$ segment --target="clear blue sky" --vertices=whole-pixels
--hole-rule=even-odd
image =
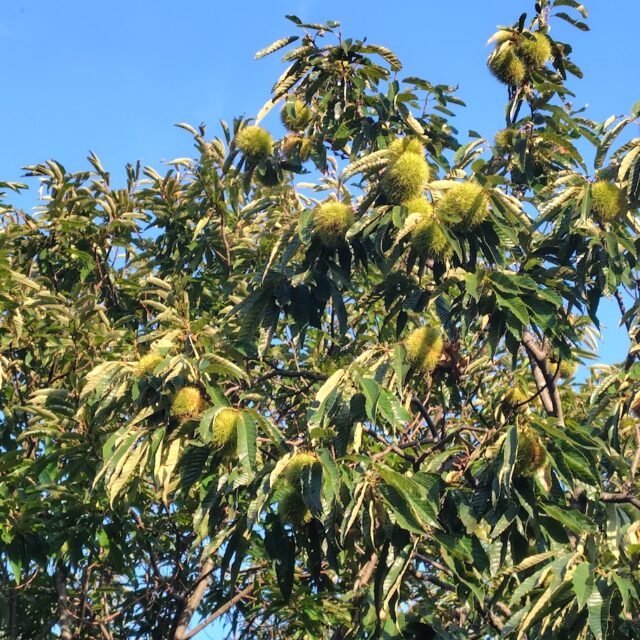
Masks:
[[[376,0],[278,0],[229,3],[209,0],[110,0],[103,2],[84,0],[1,0],[0,8],[0,180],[20,180],[22,166],[54,158],[71,170],[85,168],[87,151],[95,151],[117,181],[126,162],[138,161],[158,167],[161,161],[192,154],[190,136],[172,125],[178,122],[207,123],[211,134],[217,133],[217,121],[241,114],[254,115],[267,98],[271,86],[282,70],[278,55],[254,62],[253,55],[257,50],[294,30],[283,14],[294,13],[306,21],[340,20],[345,36],[362,37],[394,49],[404,63],[406,75],[418,75],[437,83],[459,84],[459,96],[468,103],[454,122],[463,139],[470,127],[489,137],[501,128],[505,91],[486,71],[487,41],[498,24],[510,24],[524,11],[531,11],[533,0],[407,0],[395,2]],[[637,64],[640,0],[586,0],[592,31],[586,34],[556,22],[552,34],[557,39],[567,38],[574,46],[574,60],[584,69],[586,78],[571,84],[578,94],[576,105],[590,104],[589,116],[600,121],[610,115],[626,113],[640,96],[640,75]],[[608,328],[602,349],[603,359],[609,362],[623,358],[626,342],[621,331],[616,328],[617,318],[609,306],[604,318]]]

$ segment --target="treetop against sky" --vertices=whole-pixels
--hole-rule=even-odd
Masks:
[[[193,147],[161,167],[130,162],[119,175],[99,152],[76,164],[72,144],[59,149],[71,162],[27,160],[25,180],[39,184],[38,202],[14,179],[0,187],[0,638],[188,639],[213,633],[238,637],[348,640],[381,638],[630,639],[640,636],[639,528],[640,398],[638,348],[638,208],[640,197],[639,109],[624,54],[617,50],[610,77],[624,69],[619,92],[585,80],[578,50],[602,22],[574,0],[543,0],[512,16],[496,3],[453,16],[450,6],[409,19],[388,16],[390,48],[379,30],[384,18],[369,7],[357,29],[372,28],[367,39],[334,22],[308,22],[288,14],[289,34],[256,53],[274,78],[262,88],[245,68],[226,86],[210,128],[176,117]],[[103,19],[104,42],[78,28],[95,14],[41,7],[61,29],[45,39],[80,34],[50,57],[61,62],[42,81],[61,95],[51,115],[80,133],[87,105],[101,106],[90,116],[97,139],[117,130],[96,121],[117,114],[121,133],[141,122],[140,93],[125,91],[161,82],[168,103],[182,95],[174,78],[200,70],[198,34],[212,14],[173,13],[176,34],[170,53],[148,47],[152,33],[169,33],[165,7],[131,6],[125,25],[113,21],[124,9],[116,3]],[[104,82],[98,71],[105,47],[124,32],[138,34],[145,48],[146,77],[130,51],[112,54],[132,69],[133,85]],[[209,51],[212,69],[247,45],[267,9],[258,6],[221,55],[214,47],[230,38],[227,28]],[[618,324],[617,354],[597,352],[602,317]],[[443,75],[468,46],[460,88]],[[582,107],[591,92],[617,115],[600,117]],[[0,36],[10,40],[24,23],[18,7]],[[74,65],[64,58],[80,42],[86,55]],[[461,39],[453,19],[474,27]],[[142,146],[151,153],[156,142],[145,133]],[[420,26],[422,37],[408,43],[407,36]]]

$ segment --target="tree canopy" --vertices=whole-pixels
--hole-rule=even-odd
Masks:
[[[221,122],[214,138],[201,126],[179,125],[193,136],[196,158],[175,158],[165,172],[128,164],[124,180],[114,179],[92,153],[87,170],[71,173],[54,160],[25,168],[42,185],[39,206],[30,214],[9,203],[24,184],[1,182],[0,240],[0,638],[189,639],[221,616],[237,638],[332,639],[383,638],[630,639],[640,637],[640,493],[640,364],[637,360],[640,139],[627,135],[640,112],[595,123],[575,102],[566,77],[582,77],[569,44],[553,40],[549,24],[560,20],[586,31],[587,10],[573,0],[538,0],[533,11],[492,35],[488,67],[506,92],[505,126],[491,141],[472,131],[462,141],[451,120],[462,104],[453,87],[401,75],[401,61],[386,47],[343,37],[337,22],[310,25],[291,15],[295,33],[256,54],[282,54],[286,67],[257,118]],[[616,300],[631,346],[625,361],[614,367],[597,362],[598,312],[604,298]],[[265,129],[265,115],[279,111],[282,124]]]

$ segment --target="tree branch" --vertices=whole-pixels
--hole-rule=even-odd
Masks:
[[[430,575],[417,569],[414,567],[409,567],[408,572],[417,580],[422,581],[426,581],[440,588],[449,592],[455,591],[455,588],[451,585],[435,576]]]
[[[201,631],[218,618],[223,615],[244,598],[251,594],[255,587],[255,583],[253,583],[238,593],[227,602],[206,618],[184,636],[183,635],[183,640],[189,640],[197,635]]]
[[[619,309],[622,317],[626,316],[626,307],[622,295],[617,288],[614,291],[614,296],[618,304]],[[628,318],[623,320],[628,332],[631,328],[631,322]]]
[[[460,432],[467,430],[467,427],[461,426],[452,431],[435,444],[426,450],[415,460],[414,465],[414,469],[418,469],[419,467],[426,458],[434,452],[442,448],[449,442],[457,436]]]
[[[377,566],[379,558],[378,554],[374,552],[366,563],[359,570],[353,586],[353,591],[356,592],[360,589],[369,585],[372,576]]]
[[[189,597],[181,613],[173,636],[174,640],[185,640],[193,636],[187,634],[188,627],[194,614],[198,607],[210,583],[210,577],[214,564],[212,558],[208,557],[202,564],[199,574],[197,586]]]
[[[630,471],[630,477],[628,481],[631,484],[637,473],[638,468],[640,464],[640,425],[636,425],[635,431],[636,441],[636,451],[632,463]]]
[[[280,368],[275,365],[272,365],[274,370],[257,378],[252,384],[255,384],[277,377],[303,378],[315,381],[325,381],[329,377],[325,374],[309,371],[290,369],[284,369]]]
[[[63,572],[59,565],[57,566],[54,575],[55,585],[58,596],[59,624],[60,628],[60,636],[61,640],[73,640],[73,635],[72,626],[69,609],[69,602],[66,587],[66,580]]]
[[[392,451],[406,460],[410,462],[414,462],[414,457],[407,454],[399,447],[393,443],[389,443],[382,435],[377,433],[372,429],[367,427],[363,427],[363,432],[379,441],[387,447],[384,451],[374,454],[373,458],[378,459],[383,456]]]
[[[536,385],[540,393],[540,397],[547,412],[558,419],[561,425],[564,425],[564,418],[561,400],[555,381],[555,375],[550,372],[547,361],[547,355],[544,349],[538,345],[533,335],[529,331],[524,331],[522,338],[522,343],[529,357]]]
[[[630,504],[639,509],[640,509],[640,499],[627,493],[615,493],[605,492],[600,495],[600,499],[604,502],[609,503],[614,503],[621,504],[625,503]]]
[[[544,350],[538,345],[533,335],[529,332],[525,331],[522,336],[522,343],[525,347],[527,351],[531,353],[536,361],[537,362],[546,361],[546,354]]]
[[[532,372],[538,393],[545,410],[548,414],[553,414],[553,405],[544,376],[533,355],[527,351],[531,367]]]
[[[412,402],[418,409],[421,415],[425,420],[432,435],[434,439],[438,439],[438,433],[436,428],[426,408],[417,396],[413,396]]]

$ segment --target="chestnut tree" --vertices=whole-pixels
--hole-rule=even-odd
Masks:
[[[215,621],[224,621],[234,638],[332,639],[384,638],[627,639],[640,637],[640,384],[638,331],[640,140],[627,135],[640,111],[595,123],[575,102],[566,77],[582,77],[568,44],[553,39],[549,24],[560,20],[586,31],[587,10],[575,0],[538,0],[533,11],[492,35],[488,67],[506,93],[505,127],[489,140],[473,132],[461,141],[451,119],[463,104],[452,88],[402,74],[401,61],[386,47],[343,37],[336,22],[309,24],[288,15],[296,32],[257,53],[282,55],[286,67],[257,117],[220,123],[216,136],[182,123],[195,142],[195,158],[176,158],[163,173],[134,163],[116,183],[94,154],[86,170],[72,173],[53,160],[26,168],[44,194],[33,214],[11,206],[11,194],[27,186],[3,182],[0,217],[0,638],[12,639],[192,639]],[[598,313],[605,298],[616,303],[631,346],[624,361],[614,366],[597,362]]]

